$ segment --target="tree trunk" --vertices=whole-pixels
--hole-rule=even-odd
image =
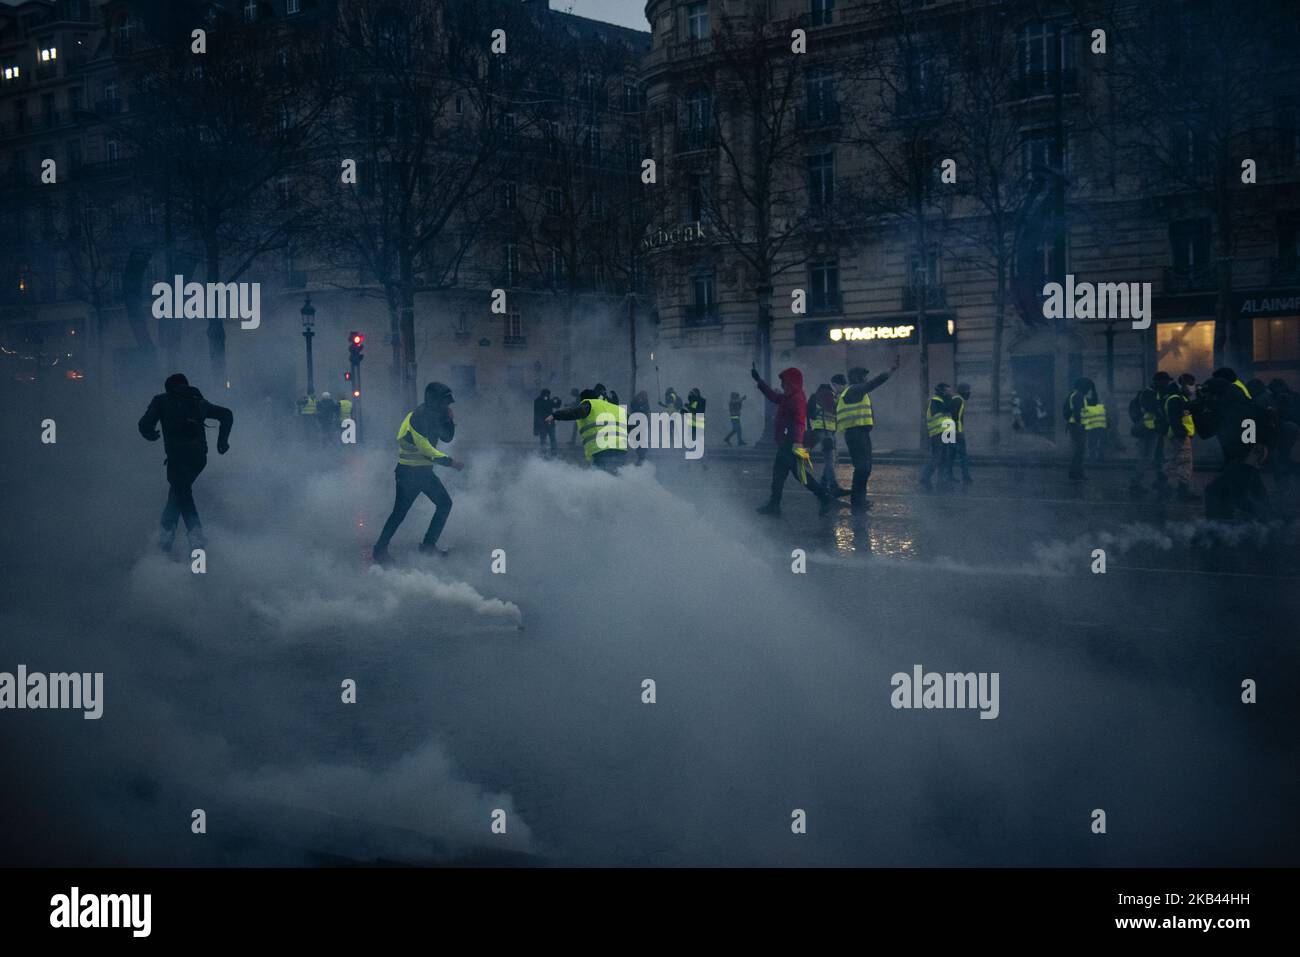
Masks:
[[[990,447],[1000,446],[1001,433],[1000,429],[1002,369],[1002,354],[1006,304],[1007,266],[1006,256],[999,254],[996,270],[995,309],[993,335],[990,401],[992,412],[992,426],[990,436]]]
[[[402,393],[407,409],[417,406],[417,394],[416,379],[418,370],[416,361],[414,327],[414,279],[412,258],[408,250],[404,249],[400,258],[400,309],[399,330],[401,350],[402,384]]]
[[[773,373],[771,333],[772,329],[771,304],[771,284],[765,277],[758,287],[758,312],[756,346],[760,372],[765,382],[771,385]],[[772,435],[774,413],[773,404],[764,399],[764,427],[763,434],[755,444],[766,441],[768,436]]]
[[[403,380],[402,371],[403,367],[402,356],[401,334],[400,289],[388,282],[385,286],[385,297],[390,319],[390,342],[392,353],[392,381],[396,391],[400,396]]]
[[[224,387],[226,380],[226,335],[223,319],[209,315],[207,319],[207,334],[209,342],[209,356],[211,373],[219,387]],[[216,238],[210,235],[205,242],[206,256],[206,277],[209,282],[220,282],[219,270],[220,266],[220,251]]]

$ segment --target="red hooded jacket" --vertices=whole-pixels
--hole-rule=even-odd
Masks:
[[[761,380],[757,383],[759,389],[769,400],[777,404],[773,425],[773,438],[779,444],[791,442],[797,444],[802,443],[806,424],[807,406],[803,388],[802,372],[797,368],[791,366],[778,374],[784,391],[778,392]]]

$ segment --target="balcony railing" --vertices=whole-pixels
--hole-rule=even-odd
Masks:
[[[1300,284],[1300,258],[1292,257],[1290,258],[1281,258],[1273,260],[1271,268],[1271,281],[1273,285],[1284,284]]]
[[[684,325],[693,327],[719,324],[721,320],[720,312],[716,303],[707,304],[691,304],[687,306],[684,318]]]
[[[1168,293],[1212,292],[1216,287],[1217,279],[1215,270],[1208,267],[1193,268],[1181,267],[1167,267],[1164,271],[1164,291]]]
[[[710,149],[716,146],[717,139],[714,127],[706,128],[679,128],[677,132],[676,143],[677,152],[686,152]]]
[[[925,309],[939,309],[947,307],[946,289],[943,285],[933,284],[922,287],[914,285],[903,287],[903,310],[909,312],[918,310],[923,301]]]
[[[841,122],[841,107],[838,102],[830,101],[813,101],[804,106],[799,107],[796,112],[796,119],[798,127],[806,129],[835,125]]]
[[[1034,97],[1055,95],[1055,82],[1053,74],[1049,71],[1033,71],[1018,76],[1013,88],[1016,99],[1029,99]],[[1060,71],[1060,82],[1062,94],[1068,95],[1078,93],[1078,70],[1068,69]]]

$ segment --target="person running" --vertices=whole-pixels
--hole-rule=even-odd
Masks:
[[[419,549],[420,553],[446,556],[446,551],[437,547],[438,539],[448,519],[453,500],[441,481],[434,473],[434,465],[463,469],[463,464],[437,448],[438,441],[451,442],[456,432],[451,406],[455,398],[450,388],[443,383],[431,382],[425,388],[423,403],[405,416],[397,434],[398,463],[394,472],[396,488],[394,506],[372,551],[373,559],[381,565],[392,562],[387,546],[416,499],[422,494],[433,502],[435,511]]]
[[[773,437],[777,447],[774,460],[769,501],[756,510],[761,514],[772,516],[780,515],[783,489],[787,476],[793,473],[799,482],[816,495],[820,503],[820,514],[825,515],[836,501],[814,476],[811,458],[802,443],[807,419],[807,404],[803,389],[802,373],[798,368],[790,367],[778,374],[782,388],[779,393],[764,382],[755,368],[751,368],[751,376],[764,396],[777,406],[773,424]]]
[[[166,553],[172,549],[178,519],[184,521],[190,546],[195,549],[205,547],[205,541],[192,490],[194,482],[206,466],[208,449],[205,430],[206,420],[216,420],[219,424],[217,451],[222,456],[228,451],[233,414],[229,409],[209,403],[197,388],[190,386],[184,374],[175,373],[165,380],[163,393],[154,396],[137,426],[142,437],[152,442],[162,436],[166,457],[164,462],[170,491],[160,519],[159,548]]]

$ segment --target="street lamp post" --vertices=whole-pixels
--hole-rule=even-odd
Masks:
[[[316,311],[312,304],[308,295],[301,310],[303,333],[306,345],[307,393],[310,396],[314,395],[314,368],[313,363],[312,340],[314,336],[314,320]]]

